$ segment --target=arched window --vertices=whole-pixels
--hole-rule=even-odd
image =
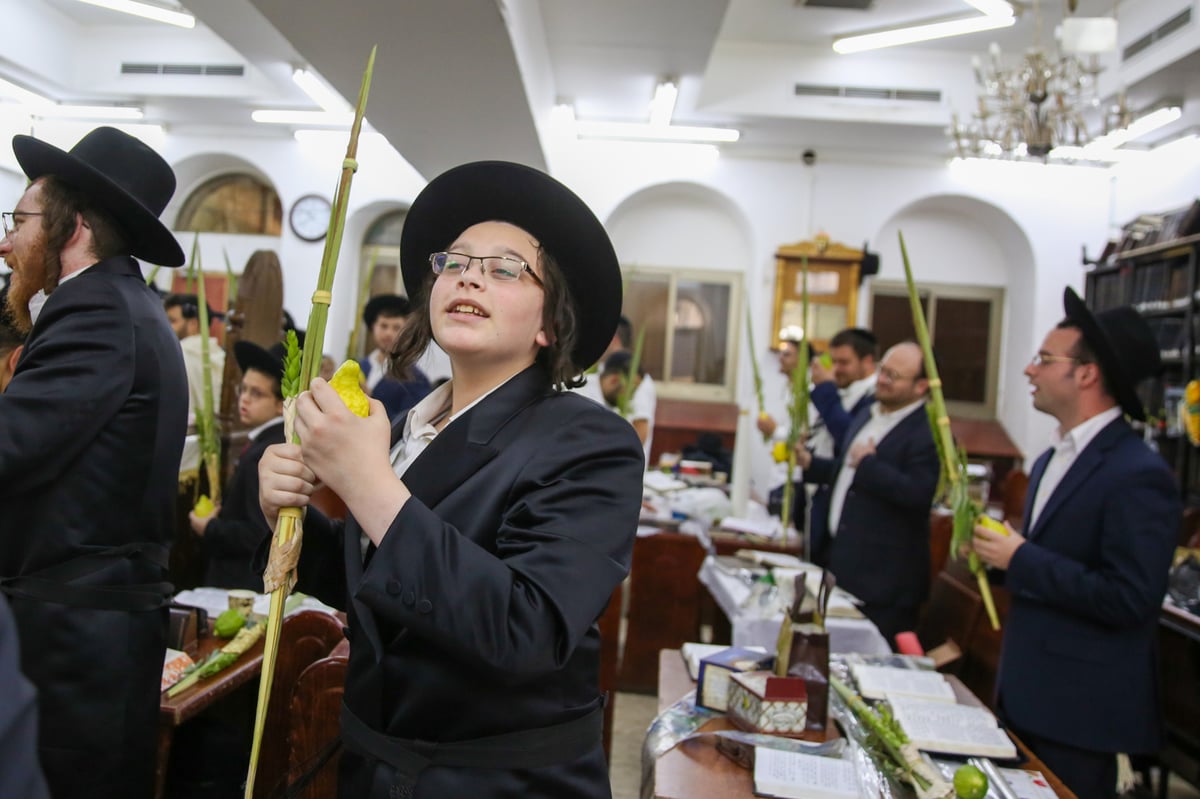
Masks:
[[[280,236],[282,228],[282,205],[275,190],[258,178],[247,174],[228,174],[210,179],[195,189],[183,204],[175,226],[175,230],[184,231]]]

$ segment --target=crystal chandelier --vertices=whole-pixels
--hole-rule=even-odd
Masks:
[[[1086,117],[1098,107],[1097,78],[1102,70],[1094,53],[1083,57],[1073,54],[1049,53],[1036,43],[1017,61],[1006,61],[998,45],[992,43],[986,63],[977,56],[972,61],[978,95],[976,110],[969,121],[963,123],[955,113],[949,132],[956,154],[961,157],[1010,158],[1044,158],[1056,147],[1063,145],[1082,147],[1092,139]],[[1035,43],[1040,40],[1041,21],[1035,1],[1034,10],[1036,24]],[[1128,116],[1121,107],[1115,112],[1120,116]]]

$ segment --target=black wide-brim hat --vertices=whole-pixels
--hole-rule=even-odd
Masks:
[[[271,376],[282,382],[286,349],[285,344],[277,343],[266,349],[250,341],[239,340],[234,343],[234,351],[237,362],[243,374],[252,368],[258,371]]]
[[[367,327],[373,326],[379,315],[383,314],[390,317],[406,317],[411,313],[412,307],[410,302],[407,298],[394,294],[382,294],[371,297],[364,306],[363,313],[363,320]]]
[[[557,262],[568,286],[577,322],[577,335],[571,358],[582,373],[604,353],[614,334],[621,311],[622,283],[618,260],[606,230],[588,206],[567,187],[541,171],[516,163],[488,161],[460,165],[433,179],[416,197],[405,219],[400,242],[401,267],[408,297],[417,297],[431,270],[429,256],[448,247],[465,229],[482,222],[497,221],[513,224],[531,234]]]
[[[128,235],[131,243],[131,255],[151,263],[171,267],[184,265],[185,256],[176,238],[159,219],[174,193],[176,186],[175,175],[167,162],[145,143],[115,128],[99,127],[86,134],[69,152],[30,136],[18,135],[13,137],[13,151],[20,166],[31,181],[51,175],[78,189],[108,212]]]
[[[1137,384],[1157,374],[1161,367],[1160,349],[1152,330],[1143,318],[1130,306],[1119,306],[1093,314],[1076,292],[1069,287],[1064,290],[1063,302],[1066,319],[1078,325],[1082,336],[1096,356],[1109,388],[1123,411],[1135,420],[1145,420],[1145,411],[1136,392]]]

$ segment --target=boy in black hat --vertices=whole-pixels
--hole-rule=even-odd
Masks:
[[[148,797],[153,791],[161,677],[171,585],[166,580],[167,547],[173,534],[178,472],[186,425],[187,388],[182,356],[155,292],[147,286],[135,257],[166,266],[181,266],[185,257],[173,234],[157,219],[175,191],[175,177],[169,165],[144,143],[113,128],[94,129],[68,152],[26,135],[13,137],[14,155],[31,182],[11,212],[5,212],[0,254],[14,271],[7,301],[19,329],[29,330],[26,345],[0,404],[0,588],[8,594],[21,636],[23,666],[38,688],[42,765],[55,799]]]
[[[390,419],[394,421],[403,415],[432,390],[426,375],[414,363],[398,374],[391,374],[391,356],[412,309],[408,299],[393,293],[373,296],[364,306],[363,320],[375,344],[375,349],[358,362],[366,379],[366,393],[382,402]]]
[[[241,424],[251,428],[248,434],[250,442],[238,459],[234,472],[225,488],[222,503],[212,516],[198,517],[194,511],[188,514],[192,530],[201,537],[206,560],[204,583],[211,586],[247,589],[262,593],[263,587],[261,575],[253,567],[253,559],[263,540],[271,534],[259,505],[258,463],[267,447],[284,441],[283,400],[281,385],[285,347],[279,343],[267,350],[247,340],[234,343],[234,352],[243,374],[238,390],[238,411]]]
[[[1124,417],[1146,418],[1135,387],[1160,368],[1159,346],[1145,321],[1128,305],[1093,314],[1069,287],[1064,293],[1065,319],[1047,335],[1025,372],[1033,388],[1034,407],[1059,421],[1053,447],[1039,457],[1031,470],[1023,531],[1005,536],[976,526],[974,549],[988,565],[1003,570],[1011,598],[997,685],[998,710],[1009,725],[1078,797],[1115,797],[1117,753],[1155,753],[1162,743],[1157,655],[1157,621],[1181,519],[1180,493],[1164,460],[1146,446]]]
[[[343,526],[308,508],[298,588],[347,609],[351,638],[342,720],[340,795],[376,799],[395,796],[548,799],[608,799],[610,790],[601,736],[604,704],[598,685],[600,639],[596,622],[629,566],[642,495],[643,451],[630,425],[595,402],[562,389],[595,362],[610,341],[622,306],[619,264],[603,225],[580,199],[548,175],[517,164],[486,162],[457,167],[433,180],[413,201],[401,237],[401,262],[408,295],[419,299],[394,352],[399,365],[412,364],[434,339],[450,358],[453,378],[415,406],[405,422],[390,429],[381,404],[373,399],[369,418],[354,417],[329,385],[317,378],[297,402],[297,430],[304,445],[272,446],[259,464],[263,509],[272,523],[281,507],[306,504],[318,478],[346,502],[350,515]],[[365,558],[358,547],[360,530],[371,540]]]

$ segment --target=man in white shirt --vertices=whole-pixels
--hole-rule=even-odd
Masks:
[[[170,294],[164,300],[164,308],[172,328],[180,341],[188,382],[188,423],[194,422],[196,412],[202,405],[204,373],[198,299],[195,294]],[[219,407],[224,369],[225,353],[218,340],[210,335],[208,341],[212,405],[215,411]],[[214,314],[209,309],[209,319],[213,320]]]
[[[814,358],[810,366],[812,383],[811,400],[820,415],[822,426],[820,432],[828,441],[835,456],[840,454],[843,436],[855,414],[874,400],[878,349],[878,341],[872,332],[864,328],[847,328],[837,333],[829,342],[830,367],[826,368],[819,358]]]
[[[813,542],[820,542],[828,556],[828,563],[841,585],[864,602],[862,609],[890,642],[897,632],[915,629],[919,605],[927,597],[930,579],[929,513],[937,487],[940,465],[925,409],[928,386],[921,349],[916,343],[904,342],[890,348],[880,363],[875,402],[855,415],[846,433],[844,452],[838,459],[813,458],[803,447],[797,451],[798,462],[805,468],[805,481],[832,484],[832,492],[818,494],[813,506]]]
[[[411,304],[407,298],[392,293],[373,296],[364,306],[363,319],[375,345],[374,349],[359,362],[366,380],[366,392],[383,403],[390,419],[394,421],[405,414],[431,391],[431,384],[424,372],[414,365],[401,375],[391,375],[391,355],[407,323],[411,310]]]
[[[997,680],[997,709],[1008,724],[1077,796],[1103,798],[1116,796],[1116,753],[1155,753],[1163,743],[1157,647],[1158,618],[1181,521],[1179,489],[1164,459],[1147,447],[1123,416],[1143,420],[1146,414],[1135,387],[1160,369],[1159,345],[1146,322],[1128,305],[1093,314],[1069,287],[1064,294],[1065,320],[1049,332],[1024,373],[1031,384],[1034,407],[1059,421],[1052,447],[1039,457],[1031,470],[1023,533],[998,534],[980,526],[975,529],[974,550],[990,566],[1001,570],[1011,598]]]
[[[648,461],[650,456],[657,402],[656,387],[650,374],[643,369],[638,369],[641,373],[640,379],[631,399],[631,411],[628,418],[634,425],[642,442]],[[573,390],[601,404],[612,404],[606,403],[601,385],[602,369],[608,358],[618,351],[631,351],[633,344],[632,326],[628,318],[622,315],[618,323],[617,329],[598,364],[600,368],[585,375],[585,381],[583,385]],[[641,428],[636,424],[636,420],[645,421]]]

